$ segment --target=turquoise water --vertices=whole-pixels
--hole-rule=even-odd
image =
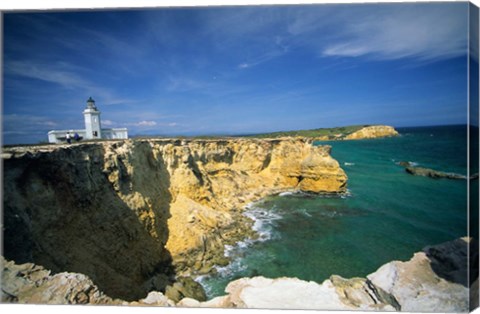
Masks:
[[[314,196],[299,194],[285,194],[270,197],[251,205],[246,214],[256,221],[254,227],[260,234],[260,239],[255,241],[248,239],[226,249],[226,255],[232,256],[232,264],[219,269],[216,275],[199,278],[209,297],[223,295],[228,282],[241,277],[263,276],[273,278],[285,276],[320,282],[335,274],[347,277],[364,276],[374,271],[383,264],[393,260],[408,260],[417,251],[428,245],[439,243],[467,235],[467,181],[463,180],[434,179],[410,175],[396,162],[407,161],[416,163],[420,166],[467,175],[467,138],[466,127],[400,128],[401,137],[371,140],[327,142],[332,146],[332,155],[341,165],[348,175],[348,194],[339,196]]]

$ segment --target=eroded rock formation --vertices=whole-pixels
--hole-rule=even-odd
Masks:
[[[371,310],[387,310],[460,312],[468,310],[468,284],[478,287],[478,278],[465,279],[468,240],[461,239],[441,245],[427,248],[406,262],[394,261],[383,266],[367,277],[347,279],[334,275],[323,283],[308,282],[293,278],[245,278],[229,283],[226,295],[204,302],[202,294],[187,276],[208,272],[213,265],[228,263],[223,254],[224,245],[245,238],[251,231],[248,219],[242,215],[242,209],[246,204],[272,193],[293,189],[315,192],[338,192],[346,189],[346,176],[336,161],[329,156],[329,146],[316,147],[302,139],[264,140],[138,140],[75,145],[8,148],[2,154],[4,165],[4,252],[6,260],[1,257],[2,283],[1,298],[3,302],[65,304],[106,304],[180,306]]]
[[[371,126],[365,127],[359,130],[348,135],[344,138],[345,140],[364,139],[376,138],[396,136],[398,135],[398,133],[394,128],[390,126],[380,125],[374,125],[376,126]]]
[[[246,308],[316,309],[327,310],[366,310],[424,312],[467,312],[469,308],[469,293],[467,281],[471,283],[473,287],[478,286],[478,278],[467,278],[467,254],[469,245],[474,248],[477,244],[465,238],[426,248],[416,254],[407,262],[395,261],[386,264],[365,278],[355,278],[347,279],[334,275],[322,283],[309,282],[293,278],[281,278],[271,279],[262,277],[244,278],[231,282],[226,289],[226,295],[204,302],[187,297],[180,300],[173,300],[159,292],[153,291],[140,301],[128,302],[107,297],[95,286],[89,278],[81,274],[63,273],[53,275],[43,268],[32,264],[19,265],[0,259],[2,270],[2,282],[6,283],[2,288],[2,302],[65,304],[86,304],[148,305],[165,306],[197,307]]]
[[[360,127],[355,131],[343,128],[335,128],[336,132],[331,132],[331,134],[319,136],[315,136],[315,140],[322,141],[348,140],[371,139],[389,137],[396,136],[400,134],[393,127],[384,125],[372,125],[370,126],[366,126]]]
[[[467,280],[468,247],[478,247],[478,243],[473,243],[467,238],[464,238],[425,248],[422,252],[415,253],[411,259],[405,262],[393,261],[382,266],[375,272],[364,278],[357,278],[345,279],[339,276],[333,275],[322,283],[309,282],[293,278],[284,278],[270,279],[262,277],[244,278],[231,282],[226,289],[227,295],[203,303],[188,299],[181,300],[177,305],[201,307],[229,307],[264,308],[342,310],[374,310],[389,311],[398,310],[410,312],[467,312],[469,308],[469,292]],[[470,282],[473,286],[478,285],[478,277],[471,277]]]
[[[340,192],[346,189],[346,175],[335,160],[329,156],[329,146],[314,146],[306,139],[266,140],[229,139],[223,140],[134,140],[73,145],[5,148],[2,155],[4,163],[4,257],[17,263],[34,263],[46,267],[54,273],[69,271],[88,275],[102,291],[111,297],[137,301],[152,290],[164,291],[180,275],[192,275],[208,272],[214,264],[228,263],[223,255],[224,245],[244,238],[251,233],[250,222],[241,212],[244,205],[272,193],[293,189],[314,192]]]

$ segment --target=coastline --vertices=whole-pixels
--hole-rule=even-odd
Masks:
[[[333,182],[348,196],[349,192],[343,180],[337,181],[339,172],[332,176],[332,165],[336,172],[340,166],[330,155],[330,147],[313,147],[310,140],[288,139],[277,140],[220,140],[205,140],[186,142],[163,140],[149,140],[91,144],[84,146],[57,147],[53,152],[44,147],[35,152],[24,149],[4,152],[4,158],[11,167],[7,167],[9,182],[29,183],[26,195],[35,199],[36,195],[30,196],[29,189],[43,185],[45,163],[57,166],[60,159],[67,164],[67,168],[59,166],[55,175],[67,182],[87,182],[91,185],[87,191],[100,187],[96,181],[101,178],[111,189],[93,192],[108,200],[108,193],[115,192],[124,204],[131,204],[131,208],[139,214],[135,219],[145,219],[148,235],[158,237],[163,233],[160,229],[148,229],[155,225],[151,219],[161,217],[159,212],[153,212],[153,216],[144,216],[148,209],[162,204],[160,199],[151,198],[159,193],[167,196],[169,219],[165,221],[169,237],[164,243],[169,253],[178,244],[177,250],[183,250],[187,245],[199,243],[190,250],[182,253],[194,257],[182,264],[181,255],[176,255],[174,267],[177,279],[207,274],[217,265],[229,267],[232,262],[228,260],[229,251],[235,246],[253,239],[259,234],[254,216],[249,218],[243,214],[270,195],[288,196],[305,187],[307,197],[313,185],[304,179],[315,174],[329,175],[335,181],[327,181],[315,195],[325,190],[331,191]],[[184,293],[180,299],[171,299],[172,293],[161,293],[156,287],[150,290],[154,292],[146,297],[128,300],[115,298],[114,304],[134,305],[143,304],[168,306],[219,307],[243,306],[232,298],[233,289],[222,299],[214,298],[205,302],[196,301]],[[367,282],[354,279],[344,279],[333,276],[327,282],[314,287],[338,295],[337,309],[354,308],[373,309],[364,303],[341,298],[344,288],[351,289]],[[181,227],[186,232],[206,235],[195,238],[193,242],[167,242],[173,239],[186,240],[174,227]],[[86,167],[86,174],[93,177],[79,180],[72,176],[83,172],[77,170],[71,173],[72,165]],[[255,279],[254,285],[284,284],[281,278],[277,280]],[[134,237],[142,231],[130,223],[126,229],[128,237]],[[101,206],[91,211],[85,206],[82,214],[94,215],[105,209]],[[188,288],[177,281],[169,284],[181,292]],[[156,274],[148,284],[157,284],[166,278]],[[241,291],[252,282],[244,278],[241,284],[235,284]],[[382,300],[387,309],[395,308],[387,298]],[[152,187],[138,184],[142,182],[157,182]],[[152,248],[143,244],[144,255]],[[301,279],[293,287],[304,287]],[[34,179],[22,179],[22,173]],[[310,301],[302,299],[307,308]],[[68,214],[76,213],[73,207]],[[42,176],[34,176],[39,170]],[[269,235],[263,234],[264,239],[268,239]],[[29,165],[28,171],[22,165]],[[145,171],[139,171],[147,166]]]
[[[82,304],[212,308],[301,309],[319,310],[402,311],[411,312],[415,311],[466,312],[469,308],[469,292],[466,274],[463,270],[468,258],[468,247],[479,244],[466,237],[456,240],[428,247],[417,253],[408,261],[393,261],[386,264],[364,278],[352,278],[348,279],[335,275],[321,283],[303,281],[296,278],[284,277],[273,279],[263,277],[243,278],[230,282],[226,289],[226,294],[204,302],[187,297],[179,301],[173,301],[160,292],[152,291],[146,297],[136,301],[129,302],[108,297],[85,275],[72,273],[62,273],[53,275],[42,267],[30,264],[16,265],[12,262],[1,261],[4,271],[2,275],[4,281],[2,300],[10,302],[14,300],[5,298],[17,298],[15,303],[54,304]],[[478,286],[478,277],[474,281],[470,279],[474,286]],[[435,267],[438,263],[442,263],[442,269]],[[443,260],[448,260],[449,264],[443,264]]]
[[[206,273],[194,275],[194,280],[201,284],[207,293],[208,301],[215,297],[210,295],[208,284],[204,282],[212,276],[216,276],[219,272],[221,277],[226,276],[240,267],[242,256],[247,253],[248,249],[258,243],[273,240],[276,236],[272,233],[273,231],[269,225],[269,220],[275,220],[282,219],[281,216],[259,206],[269,197],[283,197],[287,196],[306,197],[337,197],[344,198],[350,195],[350,190],[340,192],[322,193],[313,193],[305,192],[293,189],[276,190],[271,193],[253,200],[244,206],[241,213],[249,221],[244,224],[245,227],[250,228],[250,231],[245,233],[245,237],[233,243],[226,243],[224,246],[223,256],[230,262],[225,265],[213,265],[212,269]]]
[[[269,195],[294,188],[309,191],[335,191],[345,189],[347,178],[340,166],[329,154],[329,146],[314,146],[306,139],[279,139],[263,140],[249,139],[185,140],[166,139],[162,140],[134,140],[50,146],[7,148],[3,152],[6,186],[5,199],[7,258],[22,261],[34,261],[54,271],[73,271],[88,274],[107,293],[115,297],[135,299],[150,290],[162,290],[177,278],[210,272],[213,266],[229,263],[224,256],[224,244],[233,244],[251,234],[250,224],[241,213],[244,205]],[[50,254],[34,251],[28,242],[17,242],[22,236],[37,242]],[[57,225],[50,237],[45,238],[43,229],[52,224]],[[132,284],[140,289],[129,297]],[[53,204],[64,204],[53,212],[50,208]],[[129,250],[129,255],[115,253],[125,249]],[[121,275],[126,268],[130,269],[126,277]],[[56,233],[63,234],[61,238],[56,239]],[[121,284],[115,282],[116,278],[123,280]],[[85,224],[86,217],[91,217],[89,223]],[[93,260],[95,267],[88,266]],[[108,250],[98,250],[107,246]]]

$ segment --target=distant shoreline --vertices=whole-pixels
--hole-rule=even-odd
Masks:
[[[194,135],[170,135],[154,134],[150,135],[146,134],[140,134],[131,136],[132,139],[173,139],[171,138],[180,139],[219,139],[226,138],[224,139],[235,138],[266,138],[270,136],[271,138],[286,137],[301,137],[314,138],[317,136],[309,136],[308,134],[310,131],[313,135],[316,131],[320,136],[323,135],[334,134],[337,130],[345,129],[353,131],[359,131],[362,127],[373,126],[380,126],[373,124],[366,124],[364,125],[356,125],[328,128],[324,128],[301,130],[279,131],[262,133],[242,134],[216,134]],[[407,126],[403,127],[392,126],[396,131],[414,128],[448,127],[470,126],[473,127],[478,128],[478,126],[463,124],[451,124],[447,125],[415,126]],[[43,146],[52,144],[46,140],[35,143],[22,143],[2,144],[2,147]],[[89,142],[110,141],[108,140],[95,140]],[[85,143],[88,141],[83,141],[81,142]]]

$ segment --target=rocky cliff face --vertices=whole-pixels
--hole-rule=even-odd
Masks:
[[[164,291],[177,275],[189,275],[208,272],[214,264],[226,263],[223,253],[224,244],[231,243],[250,235],[249,221],[241,213],[244,205],[272,193],[293,189],[311,192],[343,192],[346,187],[346,175],[335,160],[329,156],[329,146],[313,146],[305,139],[265,140],[230,139],[226,140],[135,140],[76,145],[6,148],[2,155],[4,163],[4,256],[18,263],[33,263],[44,266],[54,273],[69,271],[88,275],[103,292],[112,297],[131,301],[140,299],[152,290]]]
[[[479,246],[468,239],[457,240],[426,248],[421,252],[417,253],[407,262],[394,261],[386,264],[365,278],[355,278],[347,279],[334,275],[322,283],[309,282],[293,278],[283,278],[271,279],[262,277],[244,278],[231,282],[227,287],[225,296],[218,297],[206,302],[200,302],[190,298],[174,301],[166,297],[162,293],[153,291],[145,298],[131,303],[120,300],[113,300],[102,293],[89,278],[81,274],[63,273],[52,275],[44,268],[30,264],[19,265],[0,259],[0,263],[3,269],[2,282],[6,283],[2,288],[2,302],[66,304],[107,304],[197,307],[246,308],[318,309],[325,310],[367,310],[421,312],[467,312],[469,308],[469,285],[478,286],[478,278],[469,278],[467,272],[468,247]]]
[[[377,138],[396,136],[398,135],[398,133],[393,127],[389,126],[379,125],[374,125],[376,126],[371,126],[365,127],[344,137],[345,140],[366,139]]]

